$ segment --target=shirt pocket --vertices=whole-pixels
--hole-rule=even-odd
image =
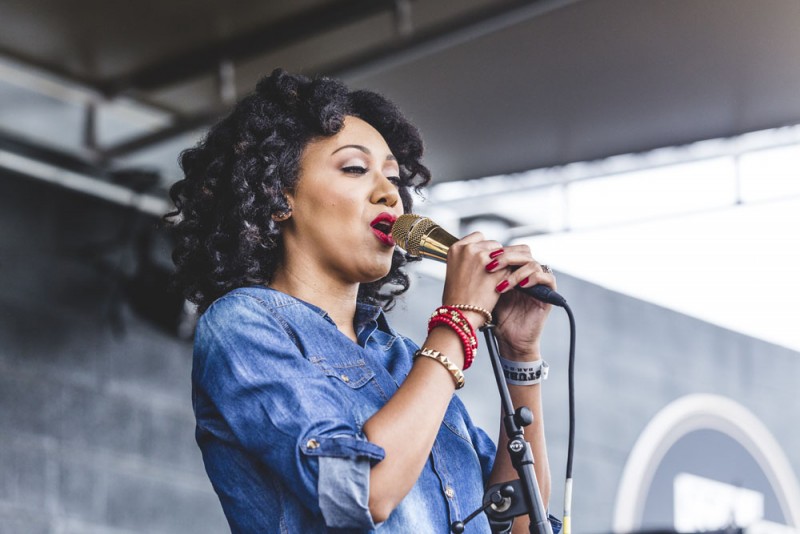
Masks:
[[[364,424],[380,407],[376,393],[377,389],[374,370],[369,367],[363,359],[348,360],[339,358],[335,359],[322,356],[311,356],[310,361],[324,374],[339,387],[340,396],[339,400],[343,409],[346,409],[359,429],[363,428]]]
[[[358,359],[350,361],[334,361],[322,356],[311,356],[310,360],[322,372],[329,377],[334,379],[353,390],[360,389],[375,377],[375,373],[366,363],[363,359]]]

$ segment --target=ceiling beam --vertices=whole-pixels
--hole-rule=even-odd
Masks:
[[[178,119],[168,127],[124,141],[99,151],[101,161],[108,161],[131,154],[149,147],[211,124],[221,116],[222,111],[210,111]]]
[[[339,0],[308,9],[225,40],[209,44],[181,53],[101,84],[100,88],[105,95],[114,96],[129,90],[151,91],[217,71],[220,61],[238,61],[267,53],[316,36],[344,25],[362,20],[370,16],[395,9],[395,0]]]
[[[97,177],[107,177],[107,171],[102,167],[94,162],[95,154],[85,150],[84,158],[71,153],[37,143],[23,136],[17,135],[5,130],[0,130],[0,150],[34,160],[69,171]]]
[[[141,212],[160,217],[172,209],[171,203],[163,196],[134,190],[128,185],[110,182],[111,173],[104,168],[70,154],[51,148],[36,144],[26,139],[0,131],[0,171],[35,179],[117,204],[134,208]]]
[[[317,74],[336,77],[353,76],[375,69],[437,51],[503,28],[582,0],[511,0],[494,4],[410,35],[400,37],[385,44],[339,62],[316,69]],[[132,139],[101,151],[102,156],[106,159],[124,156],[209,124],[222,113],[205,113],[181,119],[168,128]]]
[[[59,66],[37,60],[4,47],[0,47],[0,64],[7,69],[12,69],[29,76],[33,72],[36,77],[44,78],[53,83],[60,84],[77,93],[83,93],[86,98],[97,98],[101,97],[101,91],[89,80],[78,76]]]
[[[27,58],[19,54],[0,48],[0,81],[61,101],[81,105],[96,103],[107,100],[102,90],[89,80],[77,77],[63,69]],[[124,100],[149,110],[167,114],[174,117],[182,116],[179,111],[156,101],[147,95],[138,93],[125,96]]]
[[[403,35],[386,43],[345,59],[343,61],[321,67],[318,73],[334,77],[355,77],[411,61],[502,30],[525,21],[584,0],[508,0],[501,2],[495,2],[457,17],[452,17],[441,23],[407,35]]]

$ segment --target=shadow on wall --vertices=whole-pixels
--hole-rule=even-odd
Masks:
[[[171,333],[176,302],[153,300],[165,278],[159,269],[136,262],[144,253],[135,246],[158,248],[157,221],[128,213],[115,206],[14,176],[2,176],[0,183],[0,296],[0,459],[4,469],[0,486],[0,532],[103,532],[128,533],[223,532],[228,528],[206,476],[195,441],[190,389],[191,345]],[[133,310],[153,312],[147,321]]]

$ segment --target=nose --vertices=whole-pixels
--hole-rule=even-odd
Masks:
[[[378,179],[376,186],[371,196],[371,201],[376,204],[383,204],[389,207],[394,207],[400,200],[399,192],[395,184],[386,177],[381,174]]]

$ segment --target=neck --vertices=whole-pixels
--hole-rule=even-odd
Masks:
[[[315,305],[327,312],[340,331],[356,342],[356,335],[353,324],[355,315],[359,283],[346,283],[329,275],[325,275],[308,268],[296,267],[288,260],[284,265],[280,266],[276,272],[269,286],[273,288]]]

